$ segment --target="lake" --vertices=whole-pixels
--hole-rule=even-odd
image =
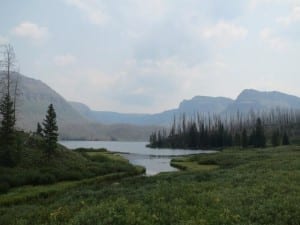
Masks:
[[[60,143],[70,149],[81,148],[79,147],[88,148],[104,148],[111,152],[117,152],[125,158],[129,160],[133,164],[142,166],[146,168],[146,175],[153,175],[157,174],[161,172],[165,172],[176,171],[177,169],[170,166],[170,162],[173,157],[186,155],[211,153],[215,151],[198,150],[170,149],[156,149],[146,148],[147,142],[123,142],[101,141],[60,141]]]

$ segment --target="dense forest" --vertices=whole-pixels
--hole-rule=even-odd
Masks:
[[[274,145],[272,146],[286,145],[290,144],[290,139],[298,135],[300,120],[300,112],[293,110],[286,110],[277,108],[267,112],[252,112],[245,114],[237,112],[236,115],[223,116],[211,115],[203,115],[197,114],[193,117],[187,117],[184,113],[178,118],[174,117],[173,123],[168,131],[165,129],[154,132],[150,137],[148,147],[157,148],[171,148],[194,149],[220,148],[227,147],[236,146],[244,148],[250,147],[266,147],[266,145]]]

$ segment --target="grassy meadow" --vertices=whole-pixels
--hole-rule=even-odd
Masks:
[[[123,225],[129,224],[144,225],[152,224],[171,225],[227,224],[252,225],[300,225],[300,147],[294,146],[273,148],[241,150],[237,149],[230,149],[214,154],[175,158],[171,164],[184,170],[179,172],[164,173],[151,177],[140,176],[132,177],[127,177],[113,173],[104,178],[100,177],[71,182],[65,182],[43,186],[34,186],[12,189],[8,193],[0,195],[0,224],[34,225],[39,224],[102,225],[106,224]],[[92,157],[102,157],[100,153],[85,153]],[[23,195],[33,195],[34,197],[15,199]]]
[[[104,149],[78,149],[74,151],[69,150],[63,146],[59,145],[54,155],[49,158],[43,153],[43,144],[42,140],[36,137],[28,137],[25,133],[22,137],[21,143],[25,143],[23,148],[20,152],[20,161],[16,167],[0,167],[0,193],[5,193],[11,190],[14,190],[19,187],[22,191],[24,186],[29,185],[33,186],[55,184],[59,182],[64,182],[62,186],[69,186],[68,181],[74,181],[85,180],[91,178],[113,174],[122,173],[131,174],[133,175],[143,173],[144,169],[131,165],[128,161],[117,155],[109,152]],[[72,187],[72,182],[69,183]]]

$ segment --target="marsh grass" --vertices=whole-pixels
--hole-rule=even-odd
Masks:
[[[191,156],[186,158],[182,158],[176,161],[193,164],[192,168],[188,166],[185,171],[162,174],[150,177],[134,177],[104,182],[87,182],[51,195],[46,198],[40,197],[8,205],[1,205],[0,212],[0,224],[27,224],[34,225],[38,224],[101,225],[111,224],[118,225],[134,224],[143,225],[153,224],[158,225],[211,225],[231,224],[248,225],[299,225],[300,217],[300,148],[295,146],[284,147],[242,151],[235,149],[225,150],[216,154]],[[196,165],[213,165],[218,167],[210,170],[195,169]]]

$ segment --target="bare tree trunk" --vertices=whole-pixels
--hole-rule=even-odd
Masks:
[[[16,110],[19,93],[19,75],[16,71],[16,58],[15,53],[13,47],[10,44],[2,46],[2,49],[1,54],[2,54],[0,66],[1,66],[1,71],[3,75],[2,79],[1,80],[1,99],[8,95],[9,99],[13,102],[13,119],[16,120]]]

